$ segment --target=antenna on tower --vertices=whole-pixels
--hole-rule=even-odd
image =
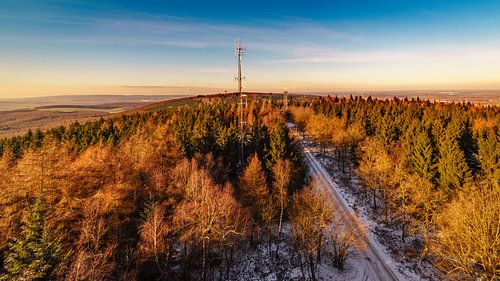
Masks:
[[[240,144],[239,151],[239,162],[238,164],[241,171],[243,167],[244,157],[244,141],[245,135],[244,131],[246,123],[244,119],[243,109],[243,105],[247,106],[247,95],[243,93],[243,88],[242,81],[244,78],[242,74],[242,57],[246,49],[241,45],[240,39],[241,38],[237,37],[236,42],[236,48],[235,48],[237,59],[238,71],[236,79],[238,81],[239,103],[239,125],[240,129],[239,134],[239,140]],[[245,98],[245,103],[244,101]]]

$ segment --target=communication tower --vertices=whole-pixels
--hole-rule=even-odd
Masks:
[[[244,78],[242,74],[242,59],[245,49],[242,45],[239,36],[236,40],[236,47],[235,51],[236,51],[238,71],[236,79],[238,82],[239,104],[239,140],[240,144],[239,149],[239,168],[242,169],[244,162],[244,148],[245,128],[246,122],[244,118],[244,110],[243,106],[247,104],[247,95],[243,93],[243,87],[242,82]]]

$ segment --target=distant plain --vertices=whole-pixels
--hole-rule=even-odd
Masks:
[[[103,117],[122,112],[146,106],[150,104],[179,97],[182,95],[89,95],[83,96],[59,96],[13,99],[0,99],[0,137],[6,137],[13,136],[25,133],[30,129],[34,130],[38,129],[45,130],[59,126],[69,124],[76,121],[81,122],[91,121]]]

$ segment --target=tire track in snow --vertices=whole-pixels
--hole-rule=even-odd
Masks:
[[[367,234],[357,238],[366,246],[362,253],[366,265],[364,269],[362,280],[367,280],[396,281],[403,280],[395,269],[394,261],[380,248],[379,244],[375,241],[372,233],[368,231]],[[337,190],[337,184],[332,181],[328,173],[312,154],[303,144],[299,135],[300,145],[302,148],[305,159],[308,164],[311,173],[318,176],[323,185],[330,190],[334,198],[345,223],[353,224],[358,232],[359,233],[365,233],[366,231],[364,226],[359,223],[359,218],[347,203],[346,201]]]

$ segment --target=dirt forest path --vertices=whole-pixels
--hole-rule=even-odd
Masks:
[[[300,142],[300,145],[303,150],[303,154],[309,169],[310,174],[318,177],[324,187],[331,191],[339,211],[346,224],[350,224],[354,226],[358,233],[365,233],[358,238],[364,246],[362,253],[364,268],[363,273],[360,280],[371,280],[375,281],[379,280],[384,281],[391,281],[406,280],[400,276],[395,267],[394,261],[389,257],[375,240],[373,234],[369,231],[367,231],[365,226],[361,223],[361,219],[357,216],[337,189],[337,184],[333,182],[328,173],[320,163],[315,158],[309,149],[304,146],[300,135],[296,134],[296,136]],[[291,128],[295,127],[292,122],[287,125]]]

